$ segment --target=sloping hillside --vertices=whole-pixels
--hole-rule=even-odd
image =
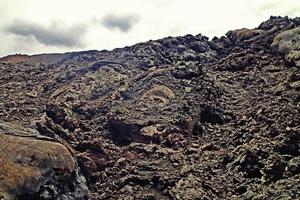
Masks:
[[[7,163],[0,166],[0,174],[9,174],[4,179],[0,178],[0,196],[5,199],[162,199],[170,200],[219,199],[300,199],[300,193],[300,18],[272,17],[254,29],[242,29],[230,31],[223,37],[210,39],[200,34],[195,36],[169,37],[109,51],[92,51],[69,53],[67,58],[61,59],[65,55],[38,57],[39,62],[47,60],[44,64],[32,60],[16,64],[1,62],[0,67],[0,132],[7,145],[1,149],[0,158],[4,156]],[[18,170],[28,171],[24,175],[26,179],[18,178]],[[12,148],[24,153],[13,153]],[[28,145],[35,141],[37,147]]]

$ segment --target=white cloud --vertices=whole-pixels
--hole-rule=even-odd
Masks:
[[[300,6],[298,0],[250,0],[246,1],[242,0],[229,0],[225,1],[215,0],[118,0],[87,0],[83,1],[65,0],[0,0],[0,35],[2,43],[0,46],[0,56],[15,53],[27,53],[31,54],[45,52],[59,52],[79,50],[98,49],[110,49],[152,39],[156,39],[170,35],[174,36],[188,34],[188,33],[195,34],[201,33],[210,37],[223,35],[229,30],[244,27],[252,28],[258,26],[262,21],[266,20],[272,15],[278,15],[294,17],[299,14]],[[66,27],[72,27],[81,24],[85,32],[84,48],[77,47],[70,45],[63,46],[59,45],[50,46],[45,43],[46,38],[40,35],[38,36],[45,41],[21,38],[5,32],[5,27],[12,25],[16,19],[20,19],[24,22],[38,24],[48,33],[53,36],[50,30],[47,29],[55,22],[59,22],[63,24],[59,30],[53,32],[61,33],[61,38],[56,38],[55,42],[71,34]],[[115,28],[102,25],[99,20],[111,15],[120,16],[139,16],[136,23],[131,22],[128,26],[122,26],[126,20],[121,23],[113,23]],[[73,42],[81,39],[80,33],[75,34],[78,38],[73,38]],[[58,32],[64,29],[63,33]]]

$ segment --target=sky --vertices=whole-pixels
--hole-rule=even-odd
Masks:
[[[211,38],[215,36],[220,37],[230,30],[241,28],[255,28],[262,22],[269,19],[271,15],[278,16],[300,17],[300,5],[299,0],[181,0],[0,0],[0,57],[15,53],[30,54],[57,52],[68,52],[72,51],[112,49],[150,40],[162,38],[168,36],[177,36],[189,34],[202,34]]]

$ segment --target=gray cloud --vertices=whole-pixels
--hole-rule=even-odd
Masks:
[[[135,24],[139,21],[139,16],[137,15],[122,15],[108,14],[102,18],[102,25],[103,25],[107,28],[113,30],[118,29],[123,32],[127,32],[131,30]]]
[[[40,43],[49,46],[77,47],[82,47],[83,45],[82,39],[86,32],[86,27],[82,25],[76,25],[68,27],[64,26],[64,24],[58,23],[53,23],[49,26],[44,26],[36,23],[19,20],[14,20],[10,25],[6,26],[5,30],[10,33],[16,35],[25,37],[29,39],[32,38],[36,39]]]

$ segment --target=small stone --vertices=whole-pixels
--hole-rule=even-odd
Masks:
[[[278,72],[282,70],[278,67],[273,65],[270,65],[263,68],[263,70],[267,72]]]
[[[300,81],[297,81],[290,84],[291,89],[292,88],[296,89],[300,89]]]
[[[192,91],[192,87],[185,87],[185,91],[188,93],[190,93]]]

